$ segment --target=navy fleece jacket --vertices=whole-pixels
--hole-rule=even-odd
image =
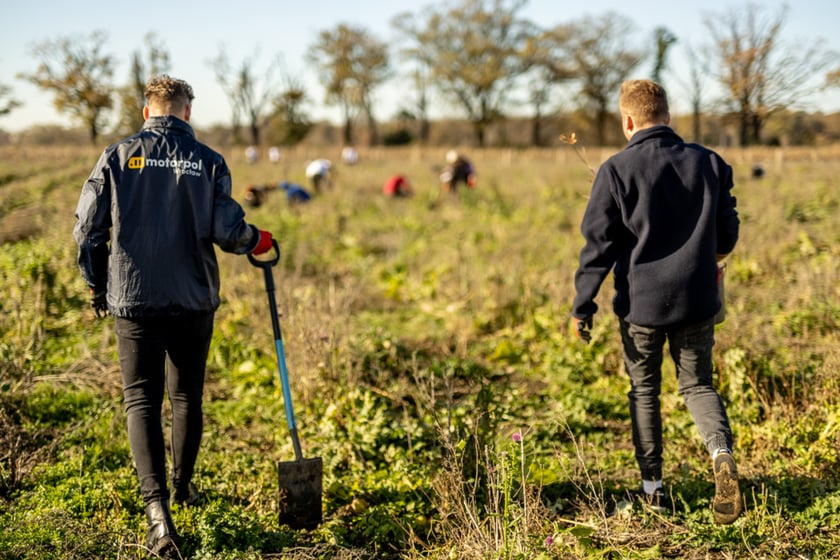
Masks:
[[[731,167],[716,153],[699,145],[685,142],[668,126],[658,125],[635,132],[625,148],[602,164],[597,174],[581,226],[585,241],[575,279],[576,294],[572,315],[581,319],[594,315],[598,308],[594,300],[606,276],[613,270],[615,286],[614,311],[622,319],[641,326],[658,327],[696,323],[714,316],[720,307],[717,282],[717,256],[730,253],[738,240],[739,224],[735,198],[731,193],[733,184]]]

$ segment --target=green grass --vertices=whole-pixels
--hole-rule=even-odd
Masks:
[[[321,558],[832,558],[840,554],[840,380],[840,248],[840,195],[834,187],[840,168],[839,150],[723,151],[734,167],[743,234],[727,270],[727,320],[718,330],[715,358],[717,381],[732,420],[747,512],[732,527],[714,526],[709,505],[713,487],[706,452],[678,395],[672,364],[665,366],[665,477],[679,511],[672,515],[609,515],[614,497],[637,484],[616,321],[610,312],[611,282],[601,291],[591,346],[582,346],[570,332],[569,315],[580,243],[578,229],[591,181],[591,173],[568,145],[560,150],[471,152],[479,172],[479,186],[455,199],[437,193],[436,172],[444,151],[415,149],[363,151],[359,166],[339,166],[336,188],[300,208],[289,208],[279,193],[247,217],[279,238],[282,255],[274,274],[303,454],[324,460],[324,523],[311,533],[278,525],[276,463],[295,457],[285,424],[262,273],[241,257],[221,254],[222,296],[208,368],[205,433],[195,479],[208,499],[199,507],[173,511],[188,557],[198,559]],[[112,319],[95,320],[75,262],[74,209],[81,186],[99,153],[91,149],[1,148],[0,171],[0,559],[142,558],[145,521],[126,437]],[[238,152],[229,155],[238,197],[247,183],[303,181],[304,160],[324,154],[289,151],[287,165],[247,164]],[[407,174],[417,194],[409,200],[387,200],[381,194],[381,184],[391,173]],[[756,161],[768,169],[760,182],[748,177]],[[593,165],[612,151],[589,151]]]

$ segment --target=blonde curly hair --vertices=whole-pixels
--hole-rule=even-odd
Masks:
[[[620,93],[619,107],[622,112],[630,115],[640,125],[658,124],[667,120],[669,113],[669,107],[666,93],[663,87],[659,84],[650,80],[642,79],[628,80],[622,83]]]
[[[145,88],[144,95],[149,105],[156,105],[168,111],[179,111],[190,105],[194,98],[193,88],[183,80],[178,79],[165,75],[154,76],[148,80]]]

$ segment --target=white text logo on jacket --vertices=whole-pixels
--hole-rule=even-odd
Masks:
[[[201,159],[196,162],[188,160],[170,159],[158,159],[146,158],[142,156],[130,157],[127,164],[128,169],[135,169],[139,170],[148,167],[167,168],[172,169],[175,174],[182,174],[180,173],[196,176],[200,176],[203,168]]]

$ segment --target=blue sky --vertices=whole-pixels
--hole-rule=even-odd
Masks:
[[[192,120],[199,127],[230,120],[229,105],[208,63],[223,44],[232,64],[259,53],[257,68],[268,64],[270,57],[281,52],[288,72],[310,88],[310,114],[319,118],[338,119],[337,112],[323,106],[322,95],[314,70],[308,67],[303,55],[321,31],[343,22],[364,27],[381,40],[391,41],[394,33],[390,24],[394,15],[404,12],[418,13],[426,6],[440,7],[442,0],[347,1],[336,0],[224,2],[215,0],[146,0],[136,3],[115,3],[90,0],[43,0],[39,2],[14,2],[4,6],[4,31],[0,37],[0,83],[12,87],[12,95],[25,104],[0,120],[1,129],[13,131],[35,124],[67,124],[67,119],[54,112],[50,96],[16,77],[19,72],[33,72],[38,62],[31,54],[33,44],[58,37],[86,37],[94,30],[104,30],[109,35],[105,50],[116,57],[115,82],[127,82],[131,53],[142,48],[145,34],[155,31],[172,58],[171,74],[191,82],[196,92]],[[530,0],[519,14],[546,27],[612,11],[630,18],[638,27],[634,39],[647,46],[657,25],[667,27],[684,43],[696,45],[705,39],[704,15],[728,13],[732,0],[707,0],[700,2],[597,0],[570,2],[559,0]],[[799,0],[789,5],[788,18],[783,29],[783,39],[791,45],[819,37],[825,40],[827,48],[840,52],[840,34],[836,31],[840,16],[840,3],[836,0]],[[399,107],[398,84],[386,84],[378,95],[376,110],[379,120],[389,119]],[[840,88],[815,97],[811,108],[840,112]],[[675,112],[681,109],[681,92],[676,82],[665,78]],[[683,47],[678,43],[673,49],[672,67],[679,70]],[[782,3],[759,2],[773,16],[781,9]],[[640,75],[649,73],[649,64],[640,69]]]

